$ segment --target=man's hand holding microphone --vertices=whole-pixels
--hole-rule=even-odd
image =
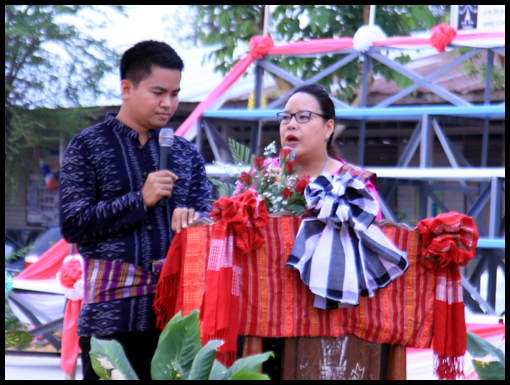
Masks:
[[[177,175],[168,170],[168,163],[174,138],[173,129],[162,128],[159,135],[160,153],[160,164],[159,171],[155,172],[149,174],[142,190],[143,203],[147,207],[151,207],[156,205],[161,206],[166,206],[166,200],[171,197],[174,184],[178,179]],[[199,219],[199,213],[196,213],[194,209],[182,208],[175,208],[172,217],[172,230],[177,233],[180,233],[182,229],[186,227],[193,222]]]

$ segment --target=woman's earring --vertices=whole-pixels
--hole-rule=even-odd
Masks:
[[[327,141],[329,141],[329,137],[330,138],[328,135],[325,139]]]

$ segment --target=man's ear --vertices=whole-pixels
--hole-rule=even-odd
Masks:
[[[128,100],[130,97],[134,89],[134,86],[131,80],[125,79],[121,81],[121,93],[123,100]]]

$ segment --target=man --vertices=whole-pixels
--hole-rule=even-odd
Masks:
[[[90,364],[89,354],[91,337],[117,340],[122,346],[139,379],[150,379],[150,363],[156,348],[160,332],[155,325],[155,316],[152,306],[157,281],[173,235],[201,216],[207,215],[211,208],[211,186],[205,174],[205,163],[193,144],[180,137],[175,138],[171,153],[169,170],[158,170],[160,150],[158,140],[159,129],[165,125],[177,109],[183,63],[175,51],[166,43],[144,40],[125,52],[120,62],[122,103],[118,116],[109,114],[104,122],[83,130],[72,139],[64,155],[60,179],[60,224],[63,237],[70,243],[75,243],[84,260],[85,293],[78,321],[78,332],[82,354],[84,379],[98,379]],[[166,207],[155,206],[163,196],[168,198]]]

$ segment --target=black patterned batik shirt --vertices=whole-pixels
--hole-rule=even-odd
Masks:
[[[115,119],[115,115],[109,113],[104,122],[83,130],[72,139],[64,154],[60,179],[60,225],[62,234],[66,241],[76,244],[79,253],[86,259],[99,259],[124,262],[136,265],[150,271],[154,260],[165,260],[172,239],[171,220],[174,208],[179,207],[195,208],[203,216],[208,214],[211,208],[211,185],[206,176],[205,163],[193,144],[180,137],[175,137],[171,151],[170,168],[179,178],[174,185],[172,196],[165,207],[144,207],[141,191],[148,174],[158,170],[160,149],[158,141],[159,130],[149,130],[149,139],[145,145],[140,145],[138,132]],[[84,304],[79,314],[78,336],[98,336],[121,332],[150,330],[152,322],[151,318],[153,295],[149,295],[89,304]]]

